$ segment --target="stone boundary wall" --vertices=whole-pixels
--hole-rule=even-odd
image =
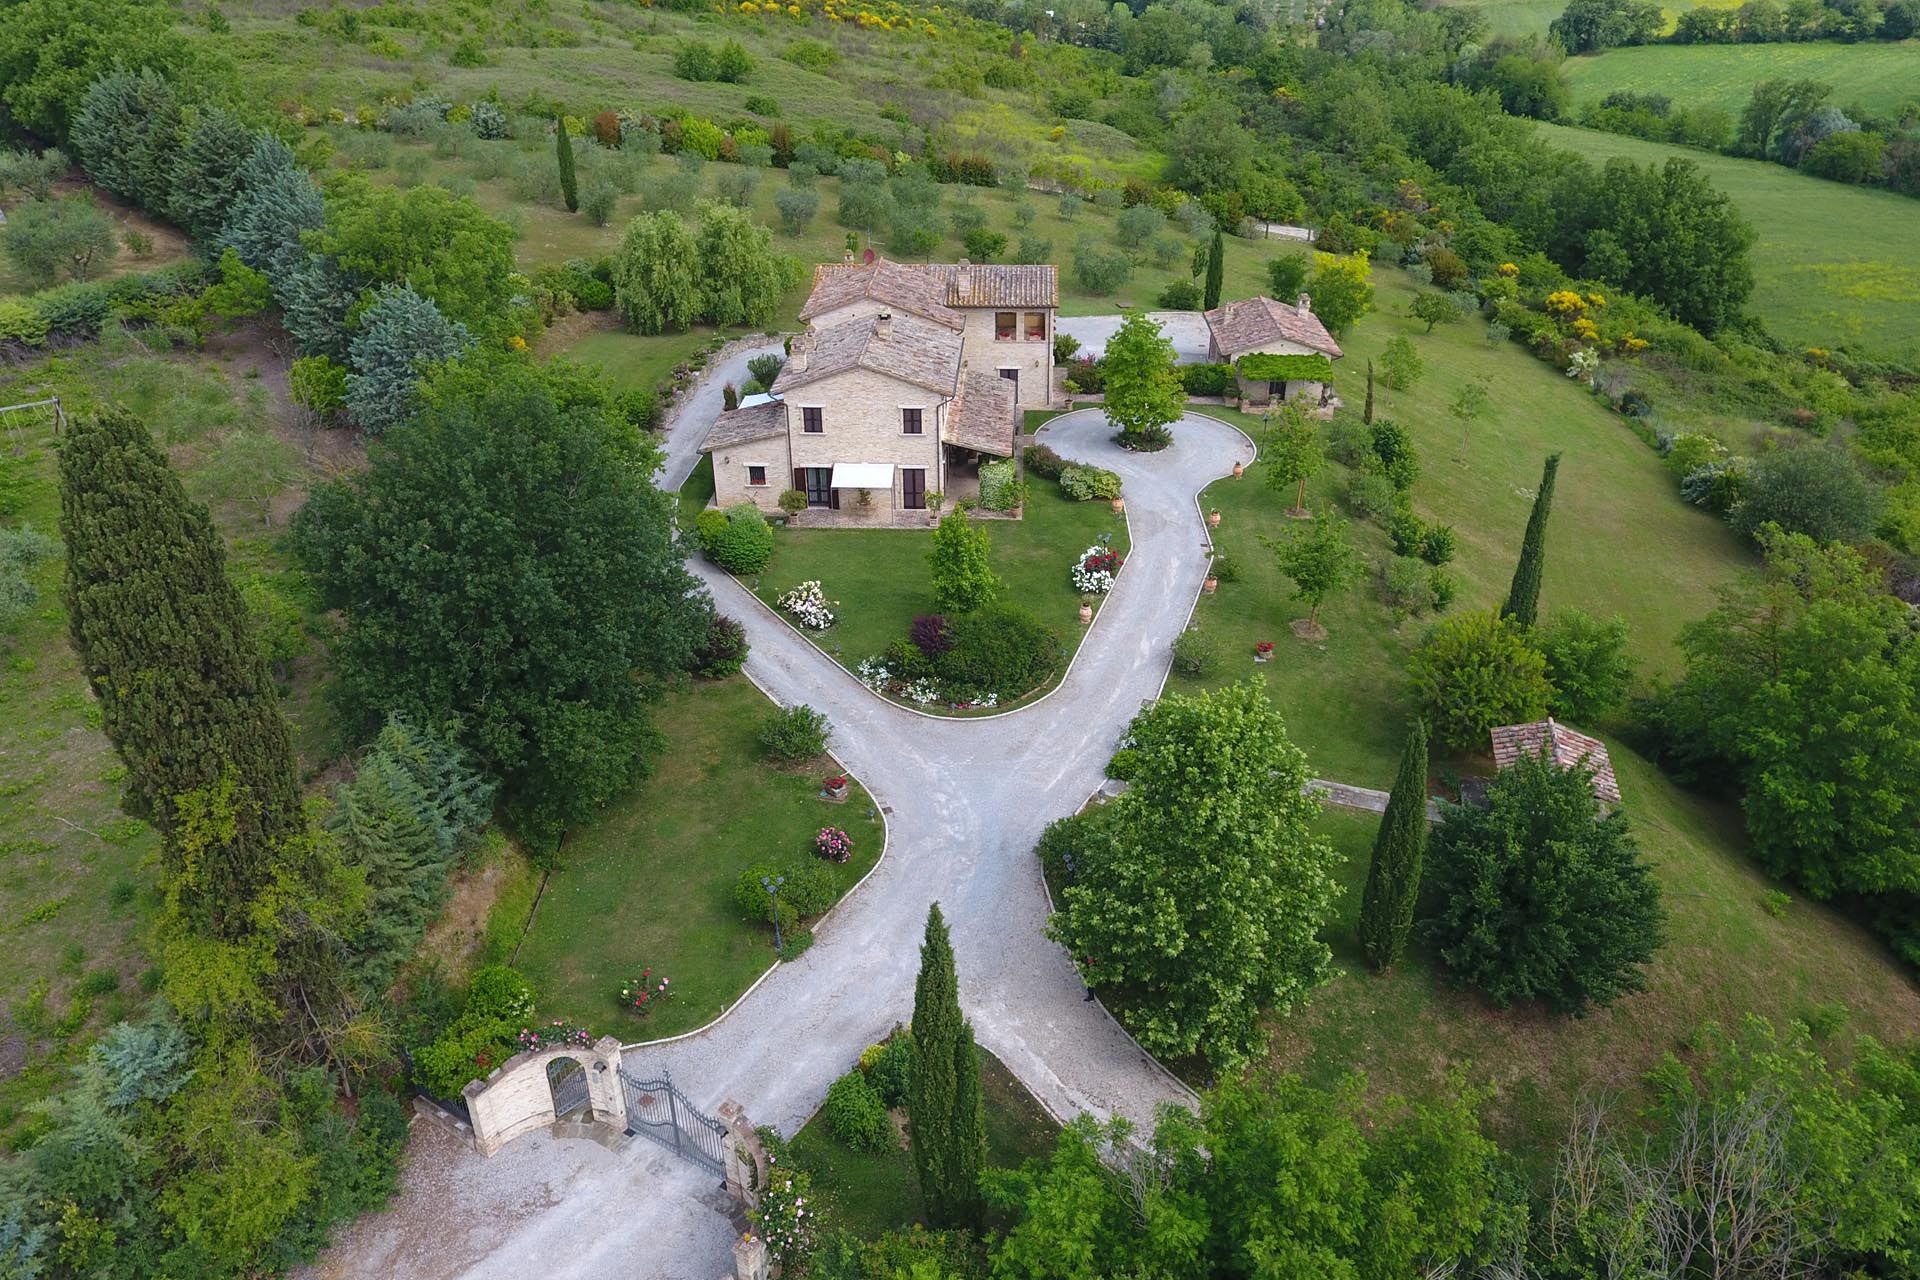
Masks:
[[[586,1072],[590,1118],[622,1130],[628,1126],[624,1094],[619,1082],[621,1047],[617,1037],[602,1037],[591,1047],[571,1047],[525,1052],[513,1056],[483,1080],[470,1082],[462,1092],[471,1120],[473,1146],[484,1156],[490,1156],[511,1139],[552,1125],[557,1121],[547,1067],[561,1058],[577,1061]]]

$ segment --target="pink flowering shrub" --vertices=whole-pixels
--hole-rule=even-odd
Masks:
[[[619,1000],[623,1009],[643,1018],[652,1012],[655,1006],[667,1000],[671,996],[670,980],[664,976],[655,977],[650,967],[643,969],[639,976],[622,984],[619,990]]]
[[[824,827],[818,832],[815,842],[815,853],[821,858],[838,863],[844,863],[850,860],[853,850],[853,842],[844,830],[831,827]]]

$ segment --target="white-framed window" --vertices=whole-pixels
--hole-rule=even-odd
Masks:
[[[1024,338],[1028,341],[1045,341],[1047,334],[1046,316],[1044,312],[1026,312],[1024,316]]]

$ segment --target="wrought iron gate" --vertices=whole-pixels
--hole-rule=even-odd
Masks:
[[[670,1073],[664,1072],[658,1080],[643,1080],[621,1068],[619,1075],[627,1108],[628,1135],[643,1134],[717,1173],[725,1173],[726,1126],[695,1108],[671,1081]]]
[[[588,1078],[585,1069],[576,1059],[561,1057],[548,1065],[547,1072],[556,1118],[564,1119],[589,1106]]]

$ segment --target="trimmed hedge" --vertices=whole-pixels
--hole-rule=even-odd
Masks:
[[[1122,481],[1116,472],[1097,467],[1073,465],[1065,468],[1058,481],[1065,496],[1075,501],[1108,500],[1121,496]]]
[[[1024,499],[1024,484],[1017,479],[1014,460],[1005,459],[983,466],[980,471],[980,503],[986,510],[1005,511],[1020,506]]]
[[[997,606],[950,620],[951,648],[937,660],[938,673],[950,688],[975,696],[993,695],[1005,697],[1021,695],[1048,680],[1059,664],[1061,648],[1058,636],[1027,611],[1011,606]]]
[[[1237,388],[1233,365],[1228,364],[1201,363],[1179,366],[1177,370],[1187,396],[1227,396],[1233,394]]]

